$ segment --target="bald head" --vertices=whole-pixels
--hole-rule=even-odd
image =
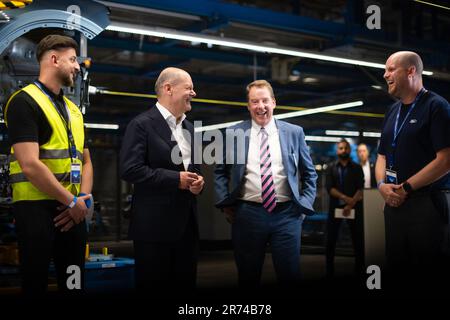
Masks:
[[[384,77],[387,83],[389,94],[401,100],[403,104],[409,104],[413,102],[418,93],[423,87],[422,78],[423,64],[419,55],[410,51],[400,51],[393,54],[387,59],[385,69]]]
[[[157,99],[160,105],[167,109],[179,122],[183,115],[183,114],[191,110],[191,101],[196,95],[191,77],[187,72],[178,68],[170,67],[163,70],[160,74],[155,84],[155,90],[157,95]]]
[[[163,70],[160,74],[156,81],[155,86],[155,91],[157,96],[160,97],[162,92],[162,89],[165,84],[169,84],[172,86],[176,85],[178,83],[188,76],[190,78],[189,74],[185,71],[181,69],[173,67],[168,67]]]
[[[414,52],[410,51],[398,51],[390,56],[390,58],[392,58],[396,60],[399,64],[400,65],[406,69],[413,67],[415,68],[415,74],[421,77],[423,70],[423,64],[422,60],[418,54]]]

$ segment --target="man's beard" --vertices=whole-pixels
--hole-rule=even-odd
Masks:
[[[63,74],[61,77],[61,81],[63,86],[68,87],[72,87],[74,84],[74,80],[71,73],[67,74]]]

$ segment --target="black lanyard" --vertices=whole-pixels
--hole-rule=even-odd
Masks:
[[[68,139],[68,150],[70,158],[72,163],[74,158],[75,160],[77,157],[76,145],[74,139],[71,128],[70,116],[70,112],[64,99],[63,97],[64,107],[66,108],[68,119],[70,121],[66,121],[66,120],[61,112],[53,100],[42,87],[38,82],[33,83],[47,96],[55,108],[63,123],[67,133]]]
[[[391,144],[392,148],[392,151],[389,157],[388,162],[389,168],[392,169],[394,165],[394,158],[395,150],[397,145],[397,141],[399,134],[403,128],[406,122],[416,105],[419,100],[427,90],[426,91],[423,87],[419,93],[418,93],[411,106],[399,127],[398,126],[400,115],[402,104],[399,105],[394,126],[393,135],[393,139]]]

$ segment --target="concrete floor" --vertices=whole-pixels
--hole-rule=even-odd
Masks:
[[[197,287],[206,292],[220,292],[220,289],[237,290],[237,271],[232,250],[201,250],[199,259]],[[317,248],[302,248],[303,253],[301,259],[302,281],[314,285],[323,282],[325,275],[325,256],[319,253],[324,249],[319,247]],[[108,247],[108,251],[118,257],[133,257],[133,249],[131,241],[123,241],[119,242],[96,242],[90,243],[91,253],[101,253],[103,247]],[[342,255],[336,257],[335,264],[336,277],[340,278],[351,277],[353,268],[353,258],[348,250],[341,250]],[[271,287],[276,285],[276,277],[273,266],[271,253],[267,252],[262,277],[262,283],[263,287]],[[9,281],[10,285],[0,285],[0,295],[7,294],[5,295],[15,294],[20,291],[19,284],[19,278],[16,274],[14,281]],[[49,279],[49,290],[53,291],[57,289],[53,279]]]

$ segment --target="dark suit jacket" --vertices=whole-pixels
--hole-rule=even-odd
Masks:
[[[120,155],[120,174],[122,179],[135,185],[132,203],[132,211],[130,219],[129,237],[134,240],[165,242],[177,241],[182,235],[186,227],[189,217],[193,212],[197,224],[196,209],[196,197],[188,190],[182,190],[178,188],[179,182],[179,172],[184,170],[183,163],[175,164],[172,160],[171,156],[173,148],[179,148],[176,142],[171,140],[172,133],[164,118],[156,107],[152,107],[151,109],[139,115],[129,123],[124,138]],[[187,171],[200,173],[199,165],[192,165],[194,157],[193,137],[194,131],[193,125],[189,121],[183,120],[183,129],[187,129],[191,135],[191,164]]]

